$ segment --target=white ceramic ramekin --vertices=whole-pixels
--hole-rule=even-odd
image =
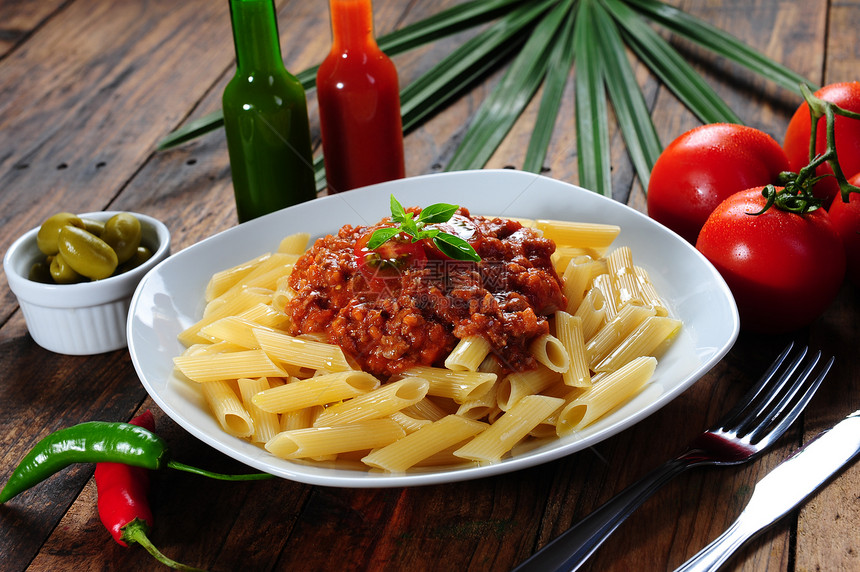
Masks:
[[[4,256],[3,265],[10,288],[17,298],[32,338],[42,347],[57,353],[73,355],[92,355],[126,347],[126,321],[131,298],[142,277],[170,254],[170,233],[166,226],[156,219],[139,213],[131,213],[139,219],[142,229],[142,243],[152,250],[153,256],[142,265],[124,273],[106,279],[83,283],[58,285],[37,282],[27,279],[31,266],[42,257],[36,242],[37,228],[31,230],[15,241]],[[103,211],[83,214],[79,216],[105,222],[118,211]]]

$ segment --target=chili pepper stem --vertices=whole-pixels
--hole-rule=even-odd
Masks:
[[[275,477],[267,473],[256,473],[232,475],[217,473],[191,466],[172,460],[167,462],[166,466],[170,468],[195,474],[219,480],[234,481],[248,481],[263,480]]]
[[[191,567],[175,561],[167,557],[156,548],[149,539],[147,535],[147,531],[148,527],[145,522],[139,519],[135,519],[122,529],[122,540],[129,544],[138,544],[144,548],[157,560],[164,565],[174,569],[188,571],[203,572],[202,569]]]

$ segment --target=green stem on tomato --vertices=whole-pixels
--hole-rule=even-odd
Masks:
[[[828,163],[838,184],[842,200],[847,203],[851,192],[860,192],[860,188],[849,183],[838,161],[835,138],[835,126],[836,114],[849,118],[860,120],[860,113],[850,111],[815,96],[807,85],[801,84],[800,88],[810,113],[810,140],[809,163],[797,172],[782,172],[779,177],[779,184],[784,188],[778,191],[774,185],[768,185],[763,188],[762,194],[766,199],[766,204],[759,212],[746,214],[756,217],[774,206],[782,210],[801,215],[815,210],[823,205],[823,201],[813,195],[812,189],[815,183],[827,175],[816,176],[816,171],[819,166]],[[817,155],[817,126],[820,119],[825,119],[826,149]]]
[[[860,192],[860,188],[849,183],[838,161],[835,138],[835,118],[837,114],[845,117],[860,120],[860,113],[844,109],[835,104],[816,97],[807,85],[801,84],[800,88],[810,113],[810,149],[809,153],[810,163],[816,162],[816,166],[825,161],[829,164],[838,183],[842,200],[848,202],[850,192]],[[826,121],[825,133],[827,147],[821,155],[816,155],[817,139],[817,124],[823,117]]]

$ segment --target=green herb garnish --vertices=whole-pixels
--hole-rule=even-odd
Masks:
[[[425,239],[431,239],[436,248],[446,256],[456,260],[479,262],[481,258],[469,243],[456,235],[444,232],[437,228],[426,229],[426,225],[443,223],[449,221],[459,207],[455,205],[439,203],[423,208],[416,220],[414,213],[406,211],[392,194],[390,199],[391,219],[398,226],[381,228],[374,231],[366,246],[373,251],[389,240],[400,234],[408,235],[413,243]]]

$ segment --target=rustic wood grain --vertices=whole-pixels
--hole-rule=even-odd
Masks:
[[[576,455],[517,473],[450,485],[374,490],[315,487],[280,479],[253,483],[220,483],[169,470],[154,477],[152,502],[157,521],[151,539],[171,559],[212,570],[509,570],[606,500],[672,455],[734,403],[791,337],[832,351],[840,358],[838,368],[814,400],[802,426],[792,430],[769,455],[744,467],[694,470],[669,484],[622,525],[585,566],[585,570],[673,570],[721,532],[744,508],[754,483],[801,444],[860,405],[856,356],[858,291],[848,286],[816,326],[792,336],[742,336],[728,356],[692,388],[638,425]],[[0,251],[55,210],[131,209],[161,218],[171,227],[174,252],[236,224],[225,140],[220,130],[171,151],[154,152],[156,142],[176,127],[219,108],[221,91],[234,71],[227,2],[56,0],[42,3],[0,2]],[[26,451],[52,430],[90,419],[123,420],[148,407],[155,412],[158,429],[181,461],[224,472],[243,472],[247,468],[201,444],[163,414],[145,393],[124,350],[91,357],[60,356],[40,349],[27,334],[24,320],[2,276],[0,284],[0,476],[3,482]],[[0,508],[0,570],[153,570],[153,560],[139,547],[124,548],[114,543],[98,521],[91,465],[70,468]],[[735,35],[816,83],[854,79],[859,62],[855,38],[860,6],[856,1],[679,0],[670,2]],[[860,467],[852,467],[796,514],[754,541],[731,561],[730,570],[853,570],[860,567],[856,531],[860,525]],[[746,122],[780,139],[799,98],[680,40],[671,40]],[[408,175],[442,171],[477,108],[500,77],[496,73],[405,138]],[[330,39],[325,2],[277,1],[284,60],[294,73],[320,62],[328,50]],[[699,123],[641,64],[634,67],[663,144]],[[545,175],[577,183],[572,76],[545,164]],[[376,31],[379,35],[461,1],[375,0]],[[613,195],[636,209],[645,211],[645,194],[630,165],[621,137],[612,127]],[[404,84],[414,79],[472,32],[465,32],[395,58]],[[536,109],[532,104],[487,167],[521,167]],[[315,94],[307,94],[313,133],[318,137]]]

